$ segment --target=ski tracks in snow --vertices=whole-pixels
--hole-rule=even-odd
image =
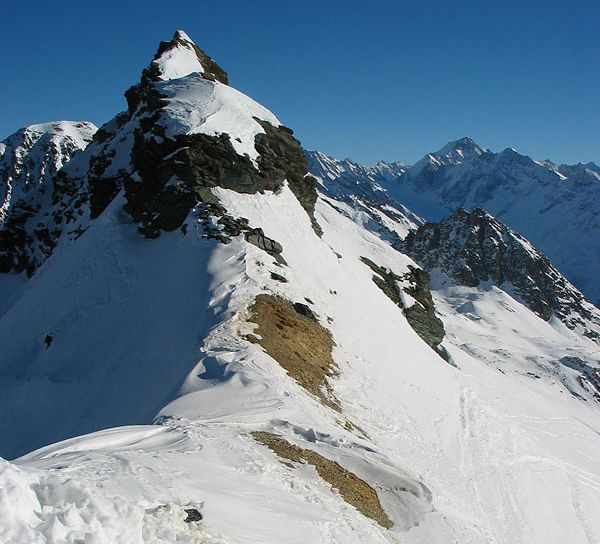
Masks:
[[[475,506],[474,516],[484,521],[484,529],[478,524],[487,535],[490,542],[527,542],[528,527],[517,501],[520,487],[507,461],[515,456],[515,443],[511,428],[501,424],[496,416],[481,401],[469,387],[463,386],[459,399],[461,432],[459,441],[460,469],[463,474],[468,475],[465,481],[465,500]],[[491,535],[502,535],[500,539],[495,539]]]

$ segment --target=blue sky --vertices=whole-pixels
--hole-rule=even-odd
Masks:
[[[3,60],[0,81],[0,138],[27,124],[59,119],[90,120],[100,125],[124,107],[123,91],[136,81],[161,42],[181,27],[229,73],[231,84],[265,105],[293,130],[305,147],[371,164],[380,159],[411,162],[455,139],[469,135],[481,145],[496,150],[512,147],[535,158],[574,163],[600,160],[600,7],[598,0],[556,1],[378,1],[239,1],[235,0],[80,2],[31,0],[27,2],[3,2],[0,24],[0,39]]]

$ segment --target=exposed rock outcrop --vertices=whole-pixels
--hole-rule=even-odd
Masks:
[[[596,366],[593,366],[581,358],[573,356],[564,356],[559,361],[560,364],[578,372],[579,373],[578,382],[581,387],[585,390],[598,402],[600,402],[600,368]]]
[[[337,374],[337,367],[332,358],[333,340],[329,332],[318,322],[310,309],[302,303],[292,303],[280,297],[264,294],[258,295],[250,309],[249,321],[258,324],[256,332],[259,336],[249,335],[247,339],[261,345],[267,353],[285,369],[292,378],[324,404],[336,410],[340,409],[328,380]]]
[[[435,351],[444,359],[448,361],[448,354],[441,344],[445,334],[443,323],[436,315],[433,301],[430,290],[430,282],[428,272],[409,265],[407,273],[401,276],[386,268],[378,265],[366,257],[361,257],[361,261],[371,268],[374,273],[372,278],[374,282],[384,293],[391,300],[402,310],[408,322],[418,335]],[[409,295],[413,300],[413,304],[407,305],[404,301],[403,292]]]
[[[253,432],[252,435],[255,440],[269,448],[280,457],[293,463],[307,463],[313,466],[321,478],[322,478],[339,491],[340,495],[344,501],[353,506],[364,515],[372,519],[383,527],[388,528],[392,527],[393,523],[382,507],[375,489],[365,481],[343,467],[338,463],[326,458],[310,449],[302,448],[288,442],[283,438],[272,433],[264,432]]]
[[[471,212],[461,209],[439,223],[427,223],[409,234],[400,248],[427,270],[440,270],[460,284],[474,287],[483,282],[489,281],[515,295],[542,319],[548,320],[555,315],[570,328],[582,327],[587,335],[597,338],[600,327],[600,317],[597,310],[582,295],[547,259],[524,238],[501,223],[480,208]]]

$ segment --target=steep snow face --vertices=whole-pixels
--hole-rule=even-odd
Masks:
[[[160,74],[160,78],[164,80],[174,79],[188,75],[191,73],[198,73],[202,74],[205,70],[194,48],[194,44],[187,34],[182,31],[177,31],[174,38],[175,43],[172,48],[166,50],[152,62],[158,67]]]
[[[200,49],[184,31],[178,30],[171,41],[161,43],[149,70],[153,77],[162,80],[177,79],[195,73],[202,74],[206,79],[217,80],[225,84],[228,84],[227,74],[209,57]]]
[[[21,129],[4,140],[0,145],[0,225],[5,222],[10,206],[22,200],[21,205],[36,206],[40,190],[50,190],[49,183],[53,174],[69,161],[75,153],[85,148],[90,142],[97,128],[92,123],[84,122],[59,121],[50,123],[32,125]]]
[[[259,155],[255,147],[255,139],[258,134],[265,134],[264,130],[255,118],[265,121],[276,127],[280,126],[278,119],[268,110],[237,90],[227,85],[207,80],[195,73],[185,77],[156,86],[157,91],[168,101],[161,111],[161,123],[165,127],[167,136],[173,138],[179,134],[205,134],[211,136],[229,133],[232,146],[239,155],[247,155],[254,163]]]

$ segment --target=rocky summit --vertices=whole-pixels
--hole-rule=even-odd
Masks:
[[[128,106],[97,130],[91,123],[56,122],[26,128],[0,143],[0,478],[0,543],[261,543],[484,544],[588,544],[600,538],[597,507],[600,502],[600,313],[532,243],[484,209],[460,209],[434,224],[463,198],[498,204],[499,215],[509,217],[516,200],[539,199],[538,172],[549,187],[562,176],[593,192],[592,166],[564,168],[504,153],[499,157],[464,137],[409,168],[401,163],[380,163],[373,168],[307,151],[274,113],[231,86],[227,72],[182,30],[161,44],[135,84],[124,92]],[[564,215],[572,200],[558,198],[533,211],[531,221],[572,229],[577,221]],[[582,247],[585,232],[572,245]]]

